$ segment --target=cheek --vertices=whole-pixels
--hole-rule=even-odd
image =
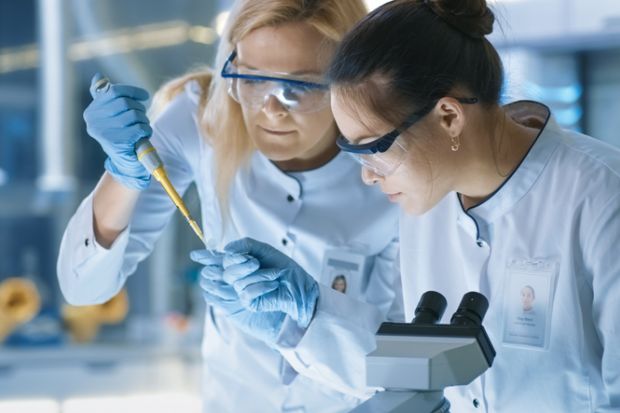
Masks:
[[[389,188],[403,192],[404,196],[402,206],[406,213],[414,215],[420,215],[426,212],[435,206],[443,196],[445,191],[440,182],[436,180],[435,172],[428,158],[418,155],[413,155],[409,154],[397,172],[391,177]]]
[[[323,110],[302,115],[292,115],[293,120],[297,127],[301,136],[303,137],[305,141],[315,141],[319,140],[326,135],[326,133],[335,127],[335,122],[329,106]]]
[[[253,110],[241,106],[242,116],[247,130],[251,133],[251,132],[255,127],[257,123],[257,119],[260,112]]]
[[[427,195],[432,184],[432,177],[433,175],[431,166],[426,158],[410,152],[406,156],[402,163],[400,168],[396,171],[395,176],[403,192],[412,197],[419,198]]]

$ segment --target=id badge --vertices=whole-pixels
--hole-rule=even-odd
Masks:
[[[339,292],[356,297],[360,297],[367,282],[367,277],[369,266],[369,260],[367,256],[359,252],[342,249],[333,249],[325,252],[322,268],[322,275],[321,280],[323,284],[329,286]]]
[[[531,349],[548,350],[550,333],[554,290],[559,266],[557,261],[541,259],[539,260],[512,260],[506,267],[506,281],[504,285],[503,338],[503,344],[511,346],[526,347]]]

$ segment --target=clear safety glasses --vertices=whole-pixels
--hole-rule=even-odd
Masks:
[[[240,104],[246,107],[258,109],[263,107],[270,96],[274,96],[287,111],[301,113],[309,113],[324,109],[329,103],[329,87],[318,79],[302,77],[298,77],[283,73],[267,73],[255,70],[245,69],[241,72],[233,62],[236,57],[236,51],[233,51],[222,68],[221,76],[227,79],[229,95]]]
[[[348,139],[341,135],[337,138],[337,144],[340,149],[354,157],[361,165],[376,174],[383,177],[391,175],[401,164],[407,152],[406,142],[400,135],[429,113],[434,107],[437,102],[433,102],[432,104],[412,114],[398,127],[380,137],[363,139],[361,143],[353,144]],[[478,102],[478,98],[456,98],[460,103],[467,104],[474,104]]]

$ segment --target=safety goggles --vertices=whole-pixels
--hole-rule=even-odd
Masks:
[[[398,127],[380,137],[363,139],[362,143],[354,144],[341,135],[337,138],[337,146],[343,151],[348,153],[364,167],[370,170],[376,174],[383,177],[391,175],[401,164],[407,152],[406,142],[401,137],[403,133],[428,114],[434,107],[436,102],[435,102],[412,114]],[[478,98],[456,98],[460,103],[467,104],[474,104],[478,102]]]
[[[329,103],[329,87],[318,79],[292,76],[284,73],[265,73],[257,70],[245,69],[241,72],[233,62],[236,57],[236,51],[233,51],[222,68],[221,76],[228,80],[228,93],[236,101],[244,107],[259,109],[263,107],[270,96],[274,96],[287,111],[301,113],[308,113],[318,111],[326,107]]]

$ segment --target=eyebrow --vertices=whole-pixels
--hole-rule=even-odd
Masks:
[[[298,76],[311,75],[322,76],[323,74],[322,72],[314,70],[302,70],[298,71],[292,72],[289,74]],[[258,71],[262,71],[262,70],[252,66],[245,64],[241,62],[238,62],[237,65],[239,67],[243,67],[250,70]]]

